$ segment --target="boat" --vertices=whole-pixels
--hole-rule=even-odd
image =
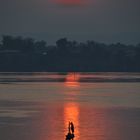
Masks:
[[[66,136],[66,139],[64,140],[70,140],[74,138],[75,137],[74,134],[70,133],[69,132]]]

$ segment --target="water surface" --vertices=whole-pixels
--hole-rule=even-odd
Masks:
[[[5,140],[53,140],[64,140],[68,129],[68,122],[71,121],[75,124],[75,134],[76,136],[74,140],[140,140],[140,133],[139,135],[140,128],[140,85],[139,81],[140,77],[139,73],[66,73],[0,73],[0,139]]]

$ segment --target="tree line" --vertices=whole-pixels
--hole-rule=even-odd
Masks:
[[[9,72],[15,71],[16,72],[48,71],[67,72],[73,71],[90,72],[140,72],[140,44],[134,45],[127,45],[119,43],[111,44],[106,44],[93,41],[79,42],[75,41],[70,41],[66,38],[62,38],[56,41],[56,45],[47,45],[46,41],[42,40],[41,41],[37,41],[31,38],[24,38],[19,36],[15,37],[8,35],[4,35],[1,40],[0,47],[0,71]]]

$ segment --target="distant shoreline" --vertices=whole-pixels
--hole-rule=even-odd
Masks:
[[[39,41],[35,41],[35,40],[31,38],[15,37],[7,35],[2,38],[0,45],[0,71],[3,72],[140,72],[140,44],[134,45],[127,45],[119,43],[106,45],[106,44],[93,41],[79,42],[74,40],[70,41],[66,38],[62,38],[56,41],[56,45],[52,46],[48,46],[44,40]]]
[[[12,73],[6,72],[0,72],[0,83],[6,83],[23,82],[67,82],[68,79],[68,77],[70,82],[88,83],[113,82],[140,82],[140,73],[133,73],[125,72],[127,73],[117,72],[79,72],[81,73],[77,72],[61,72],[63,73],[59,72],[10,72]]]

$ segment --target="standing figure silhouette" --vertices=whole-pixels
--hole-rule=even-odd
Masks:
[[[71,131],[73,135],[74,133],[74,125],[71,121]]]
[[[71,123],[69,121],[68,128],[68,133],[70,133],[71,129]]]
[[[75,136],[74,135],[74,124],[71,122],[69,122],[68,127],[68,134],[67,132],[66,139],[64,140],[73,140]]]

